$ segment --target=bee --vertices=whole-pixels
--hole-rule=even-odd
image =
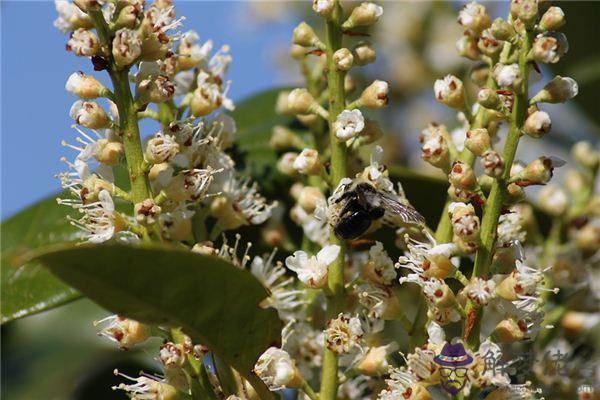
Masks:
[[[385,193],[378,190],[368,182],[362,181],[352,184],[348,184],[338,198],[334,200],[330,207],[330,222],[336,236],[342,239],[354,239],[365,233],[370,227],[373,222],[383,218],[387,211],[393,217],[398,217],[402,223],[408,224],[423,225],[425,221],[424,217],[412,206],[403,204]]]

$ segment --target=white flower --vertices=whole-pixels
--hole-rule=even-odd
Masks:
[[[476,32],[481,32],[481,30],[486,28],[490,24],[490,20],[489,16],[487,16],[485,7],[479,4],[474,1],[467,4],[459,11],[458,22],[463,26]]]
[[[297,366],[305,379],[311,379],[313,375],[313,368],[322,366],[322,356],[324,339],[324,335],[322,331],[318,331],[309,324],[305,322],[299,322],[290,327],[288,334],[284,336],[284,348],[291,356],[297,362]]]
[[[141,376],[137,378],[130,377],[115,370],[115,375],[120,375],[136,383],[130,384],[129,385],[122,383],[117,386],[112,387],[113,390],[124,390],[132,400],[174,400],[179,397],[177,389],[165,381],[149,376]]]
[[[433,321],[429,321],[426,326],[427,331],[428,335],[428,343],[439,346],[443,345],[446,340],[445,332],[440,325]]]
[[[521,82],[523,77],[521,75],[518,64],[513,64],[507,65],[497,64],[494,70],[495,79],[499,86],[504,87],[513,88],[518,86]]]
[[[351,111],[347,110],[342,111],[337,117],[333,125],[336,137],[342,141],[346,141],[356,136],[364,129],[364,118],[360,110],[356,109]]]
[[[337,318],[329,320],[325,331],[326,343],[328,349],[339,355],[348,353],[355,348],[361,349],[363,335],[364,333],[359,318],[345,314],[340,313]]]
[[[479,305],[486,305],[491,299],[495,297],[495,284],[493,280],[486,280],[482,278],[477,277],[472,280],[465,289],[468,297],[473,301]]]
[[[84,215],[78,220],[68,217],[73,225],[85,232],[87,239],[90,243],[101,243],[110,240],[116,232],[116,219],[118,215],[115,211],[114,203],[110,194],[107,190],[101,190],[98,196],[98,201],[87,204],[82,204],[76,208]]]
[[[80,56],[85,56],[90,57],[95,55],[98,51],[100,46],[98,38],[92,31],[85,29],[81,28],[72,32],[71,36],[67,43],[66,48],[68,51],[72,51],[75,55]]]
[[[388,306],[389,302],[393,295],[390,290],[385,286],[368,283],[359,285],[356,289],[360,304],[366,309],[369,317],[378,319],[383,318]]]
[[[121,66],[126,66],[131,64],[142,54],[142,41],[138,31],[122,28],[115,33],[115,37],[113,40],[112,53],[116,63]]]
[[[166,135],[161,132],[157,132],[148,142],[146,148],[146,160],[153,164],[159,164],[167,161],[178,153],[180,149],[179,145],[176,141],[174,136],[170,135]]]
[[[176,344],[172,342],[166,342],[160,346],[159,354],[158,358],[165,368],[177,368],[182,367],[186,360],[186,356],[184,346],[181,344]]]
[[[322,247],[327,245],[330,234],[329,224],[327,218],[327,206],[325,200],[318,200],[315,208],[313,212],[309,213],[298,204],[294,206],[290,212],[293,220],[302,227],[305,236],[311,241],[318,244]]]
[[[267,258],[255,256],[250,266],[252,274],[269,290],[270,295],[265,303],[276,308],[282,319],[291,320],[296,316],[298,307],[308,303],[303,298],[305,291],[294,289],[294,279],[291,277],[286,278],[286,272],[281,263],[281,262],[274,263],[273,259],[275,255],[275,250]]]
[[[557,216],[561,215],[567,211],[569,204],[569,199],[567,195],[563,189],[557,186],[553,185],[547,185],[542,188],[539,193],[538,198],[539,203],[541,208],[552,215],[556,215]]]
[[[88,16],[69,0],[55,0],[55,8],[59,15],[57,19],[54,22],[54,26],[62,32],[67,32],[83,26],[80,25],[91,25]]]
[[[270,389],[274,390],[294,386],[298,377],[298,373],[294,363],[289,354],[284,350],[274,347],[269,347],[259,358],[254,368],[254,372],[261,378]]]
[[[327,245],[320,250],[317,255],[309,258],[306,252],[302,251],[296,251],[293,255],[286,258],[285,262],[287,267],[291,270],[297,273],[299,279],[307,285],[313,288],[321,288],[326,284],[327,278],[328,268],[336,259],[340,251],[340,246],[336,245]]]
[[[333,0],[313,0],[313,10],[319,14],[323,16],[329,16],[333,11],[335,5],[335,1]]]
[[[377,242],[369,249],[367,262],[363,267],[363,275],[368,279],[376,283],[390,286],[396,277],[396,272],[394,263],[388,255],[381,242]]]
[[[89,99],[103,96],[107,91],[103,85],[91,75],[87,75],[81,72],[76,72],[70,75],[65,85],[65,89],[69,92],[84,99]]]
[[[505,247],[510,244],[516,242],[524,242],[527,233],[522,226],[522,219],[519,213],[513,212],[502,214],[499,218],[499,222],[497,227],[498,247]]]

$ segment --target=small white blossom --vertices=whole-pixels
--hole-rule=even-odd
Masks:
[[[275,347],[269,347],[259,358],[254,368],[254,372],[262,379],[269,388],[273,390],[280,389],[287,387],[293,387],[298,377],[298,373],[294,362],[286,351]]]
[[[90,57],[95,55],[99,50],[100,46],[98,38],[95,33],[91,31],[86,29],[81,28],[72,32],[71,36],[67,43],[66,48],[68,51],[72,51],[75,55],[79,56],[83,56]]]
[[[320,250],[317,255],[309,257],[307,253],[303,251],[296,251],[293,255],[286,258],[285,262],[287,267],[291,270],[297,273],[299,279],[307,285],[313,288],[321,288],[326,284],[327,278],[328,268],[336,259],[340,251],[340,246],[336,245],[327,245]]]
[[[176,400],[179,396],[176,388],[162,380],[149,376],[144,375],[137,378],[130,377],[115,370],[115,375],[120,375],[136,383],[133,384],[126,384],[122,383],[111,388],[114,390],[124,390],[130,398],[134,400]]]
[[[517,87],[521,82],[523,78],[521,75],[518,64],[503,65],[499,64],[494,68],[494,74],[497,84],[502,87],[513,88]]]
[[[347,110],[342,111],[337,117],[333,125],[336,137],[342,141],[346,141],[355,137],[364,129],[364,118],[360,110],[356,109],[351,111]]]
[[[356,348],[361,349],[362,341],[364,333],[359,318],[340,313],[337,318],[329,320],[325,332],[326,344],[329,349],[338,355],[345,354]]]
[[[493,280],[486,280],[482,278],[477,277],[472,280],[465,288],[466,293],[469,298],[470,299],[479,305],[486,305],[495,295],[495,284]]]

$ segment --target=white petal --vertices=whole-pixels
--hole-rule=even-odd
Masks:
[[[285,261],[287,267],[291,270],[295,272],[304,268],[305,268],[308,262],[308,256],[306,252],[302,251],[296,251],[292,256],[288,256]]]
[[[327,245],[320,250],[317,255],[317,259],[319,263],[322,263],[326,265],[330,265],[338,256],[341,249],[339,245]]]

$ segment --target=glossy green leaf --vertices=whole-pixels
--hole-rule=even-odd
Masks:
[[[48,249],[36,257],[56,275],[108,310],[149,324],[179,327],[196,341],[207,346],[227,363],[241,372],[250,372],[261,353],[270,346],[279,346],[282,324],[275,309],[263,309],[259,305],[268,295],[267,291],[249,271],[243,270],[218,257],[202,255],[174,248],[162,247],[136,247],[117,244],[98,245],[60,246]]]
[[[1,262],[1,324],[50,309],[80,298],[81,294],[63,283],[35,261],[23,263],[22,255],[36,248],[53,244],[75,241],[77,230],[67,221],[67,215],[77,213],[67,206],[59,206],[56,201],[56,197],[68,197],[67,193],[59,193],[51,197],[42,200],[24,209],[1,224],[1,245],[2,249]],[[116,184],[127,191],[129,183],[126,169],[121,166],[114,169]],[[131,206],[117,200],[116,205],[119,210]]]
[[[1,224],[2,245],[1,292],[1,319],[2,323],[46,310],[73,300],[80,296],[77,292],[60,281],[39,263],[35,261],[24,263],[19,262],[20,257],[23,253],[44,245],[61,242],[65,242],[73,239],[74,229],[65,217],[70,210],[66,207],[58,207],[55,198],[48,198],[16,214]]]
[[[276,186],[273,175],[278,157],[277,152],[268,145],[274,125],[287,125],[292,121],[291,117],[279,115],[275,112],[275,106],[279,93],[287,88],[274,88],[259,93],[244,100],[236,105],[236,109],[230,115],[235,119],[237,128],[236,139],[236,149],[239,154],[236,160],[243,169],[245,174],[260,182],[261,187],[269,191]],[[260,179],[267,176],[269,179]]]

